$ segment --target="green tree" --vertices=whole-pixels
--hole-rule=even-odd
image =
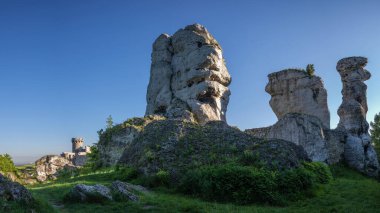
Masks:
[[[380,159],[380,113],[379,113],[375,115],[374,120],[373,122],[370,122],[371,129],[370,130],[371,138],[374,145],[376,151],[378,155],[379,161]]]
[[[113,119],[111,115],[109,115],[106,122],[107,126],[107,129],[109,129],[113,127]]]
[[[306,71],[309,76],[313,76],[315,72],[314,65],[312,64],[308,64],[306,68]]]
[[[87,156],[87,160],[85,166],[84,164],[84,169],[86,170],[94,171],[102,167],[102,162],[101,164],[99,150],[97,145],[96,143],[91,146],[91,153],[88,153]]]
[[[16,170],[15,166],[11,157],[9,154],[3,154],[5,155],[0,155],[0,171],[5,172],[12,172]]]

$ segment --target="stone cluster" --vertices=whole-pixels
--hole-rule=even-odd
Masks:
[[[367,87],[363,82],[371,77],[370,73],[364,69],[368,59],[362,57],[348,57],[340,60],[337,64],[337,69],[341,77],[343,85],[342,93],[343,97],[343,101],[338,110],[340,121],[336,129],[330,129],[330,116],[327,104],[327,93],[323,85],[321,78],[316,76],[311,76],[303,70],[289,69],[274,73],[268,75],[269,81],[266,87],[266,91],[271,95],[270,106],[279,119],[277,123],[272,126],[264,128],[250,129],[246,130],[246,132],[257,137],[272,139],[274,138],[286,140],[302,146],[307,153],[309,158],[315,161],[325,162],[330,164],[344,161],[350,166],[370,176],[378,176],[379,170],[379,165],[376,153],[371,144],[370,136],[368,132],[369,126],[366,120],[366,115],[368,108],[367,104],[366,91]]]
[[[147,102],[146,115],[159,114],[169,118],[182,118],[203,124],[212,120],[219,120],[226,121],[226,114],[230,93],[228,86],[231,82],[231,78],[226,67],[221,48],[218,43],[205,27],[198,24],[194,24],[179,30],[172,36],[165,34],[160,35],[156,40],[153,45],[152,59],[150,80],[147,92]]]
[[[365,80],[370,79],[370,73],[364,69],[367,59],[360,57],[352,57],[343,59],[338,62],[337,69],[341,76],[343,84],[343,102],[338,111],[340,121],[337,129],[330,129],[330,114],[327,101],[327,93],[321,78],[314,75],[314,70],[288,69],[269,74],[265,90],[271,97],[269,104],[279,120],[273,126],[247,130],[243,132],[236,132],[228,127],[212,122],[221,122],[226,125],[226,114],[230,93],[228,87],[231,82],[231,78],[226,67],[221,47],[211,34],[202,25],[194,24],[179,30],[174,35],[162,34],[156,39],[153,46],[149,85],[147,91],[146,118],[125,123],[101,134],[98,146],[102,162],[106,165],[113,165],[117,163],[127,164],[142,169],[144,173],[155,173],[158,168],[177,169],[175,163],[179,161],[191,167],[192,163],[182,159],[181,147],[176,147],[186,139],[190,141],[197,138],[189,149],[196,149],[197,153],[186,153],[199,162],[207,161],[203,155],[209,152],[206,144],[211,141],[219,146],[237,147],[239,151],[256,152],[267,162],[289,162],[294,165],[301,159],[309,159],[330,164],[344,161],[352,167],[370,176],[378,176],[379,166],[375,152],[371,144],[366,117],[367,107]],[[291,158],[280,159],[281,156],[271,156],[268,152],[272,146],[281,151],[283,155],[290,153]],[[262,148],[247,151],[247,144],[260,144]],[[165,117],[159,120],[145,119],[152,115]],[[306,156],[298,155],[300,146]],[[262,145],[263,140],[269,142]],[[150,148],[158,147],[156,151]],[[224,153],[219,153],[221,158]],[[220,142],[215,142],[221,138]]]

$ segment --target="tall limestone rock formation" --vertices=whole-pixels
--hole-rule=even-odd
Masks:
[[[276,116],[280,119],[289,113],[301,113],[318,117],[326,128],[330,128],[330,115],[327,103],[327,92],[320,77],[316,76],[311,76],[303,70],[295,69],[289,69],[273,73],[268,75],[269,81],[265,89],[271,96],[270,105]]]
[[[330,123],[330,116],[327,104],[327,92],[320,77],[316,76],[312,76],[303,70],[295,69],[288,69],[270,74],[268,76],[269,81],[265,89],[271,96],[270,105],[272,109],[280,120],[272,126],[265,128],[252,129],[246,130],[246,132],[257,137],[273,139],[283,139],[294,143],[303,147],[311,160],[332,163],[338,162],[341,158],[341,154],[343,150],[344,134],[337,132],[329,131]]]
[[[344,149],[344,153],[345,161],[352,167],[370,176],[377,176],[379,171],[379,165],[376,152],[371,144],[371,139],[368,132],[369,126],[366,118],[366,114],[368,110],[366,94],[367,87],[364,81],[368,80],[371,76],[370,72],[364,69],[367,63],[367,59],[363,57],[348,57],[340,60],[337,64],[337,70],[340,74],[343,85],[342,94],[343,96],[341,105],[338,110],[338,114],[340,118],[338,126],[339,129],[344,129],[348,135]]]
[[[151,71],[150,80],[147,92],[147,102],[146,115],[151,115],[155,114],[162,115],[168,118],[182,118],[203,124],[209,121],[216,120],[226,121],[226,114],[230,93],[228,86],[231,82],[231,78],[226,67],[221,48],[219,44],[207,30],[206,28],[198,24],[194,24],[179,30],[172,36],[165,34],[160,35],[153,44]]]

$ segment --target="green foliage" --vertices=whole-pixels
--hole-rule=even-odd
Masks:
[[[113,119],[111,115],[109,115],[106,121],[106,125],[107,123],[106,128],[108,129],[112,128],[114,124],[113,121]]]
[[[129,167],[128,167],[117,165],[115,171],[113,175],[113,179],[116,180],[125,181],[129,181],[138,178],[139,174],[137,170],[133,168]]]
[[[181,181],[178,188],[180,192],[187,194],[194,195],[208,200],[224,202],[233,202],[241,204],[256,203],[268,203],[280,205],[284,204],[289,201],[294,199],[301,198],[315,188],[320,183],[327,183],[332,179],[331,172],[328,171],[328,167],[320,163],[305,163],[304,166],[282,172],[270,171],[264,168],[246,167],[234,165],[212,166],[203,167],[195,170],[189,171]]]
[[[308,64],[306,68],[306,71],[309,76],[314,76],[315,71],[314,66],[314,64]]]
[[[370,130],[371,138],[374,145],[374,147],[378,155],[379,162],[380,160],[380,113],[379,113],[375,115],[374,120],[373,122],[370,122],[371,129]]]
[[[331,171],[329,167],[325,164],[321,162],[311,162],[313,163],[308,162],[304,162],[303,165],[303,166],[306,170],[310,171],[314,174],[316,179],[315,180],[317,183],[324,184],[328,183],[333,180],[332,172]]]
[[[266,170],[232,165],[224,166],[209,166],[188,172],[186,176],[182,179],[178,190],[186,194],[191,194],[209,200],[223,202],[229,202],[231,201],[237,203],[244,204],[256,202],[264,202],[275,203],[278,201],[279,195],[276,190],[275,174]]]
[[[16,171],[16,169],[12,159],[10,155],[8,154],[2,154],[4,155],[0,155],[0,171],[5,172],[12,172]]]
[[[74,177],[79,175],[80,174],[80,170],[76,168],[73,168],[65,167],[61,169],[57,172],[57,177],[60,179],[66,179]]]
[[[101,168],[102,167],[102,163],[100,159],[100,155],[99,150],[97,144],[92,144],[94,145],[90,147],[91,153],[87,153],[87,157],[86,164],[83,166],[82,171],[85,172],[89,172],[97,170]]]

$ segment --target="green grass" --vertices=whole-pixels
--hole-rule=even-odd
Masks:
[[[108,202],[101,204],[88,204],[78,203],[68,204],[62,202],[63,196],[76,184],[82,183],[87,184],[99,184],[109,185],[115,178],[115,174],[113,169],[108,169],[95,173],[39,185],[31,186],[30,189],[35,197],[42,202],[48,203],[54,206],[56,212],[68,212],[72,213],[79,212],[83,213],[112,212],[217,212],[367,212],[380,212],[380,183],[376,180],[365,177],[358,173],[342,166],[333,166],[332,168],[334,179],[331,183],[324,185],[316,192],[314,198],[305,198],[301,200],[290,203],[288,207],[276,207],[264,205],[254,205],[242,206],[203,201],[199,199],[183,195],[173,192],[169,189],[161,188],[154,189],[152,193],[148,195],[141,195],[141,199],[138,203],[126,202]],[[54,212],[51,208],[48,212]]]
[[[23,165],[15,166],[17,170],[18,169],[23,169],[31,167],[31,168],[35,168],[35,164],[27,164]]]

